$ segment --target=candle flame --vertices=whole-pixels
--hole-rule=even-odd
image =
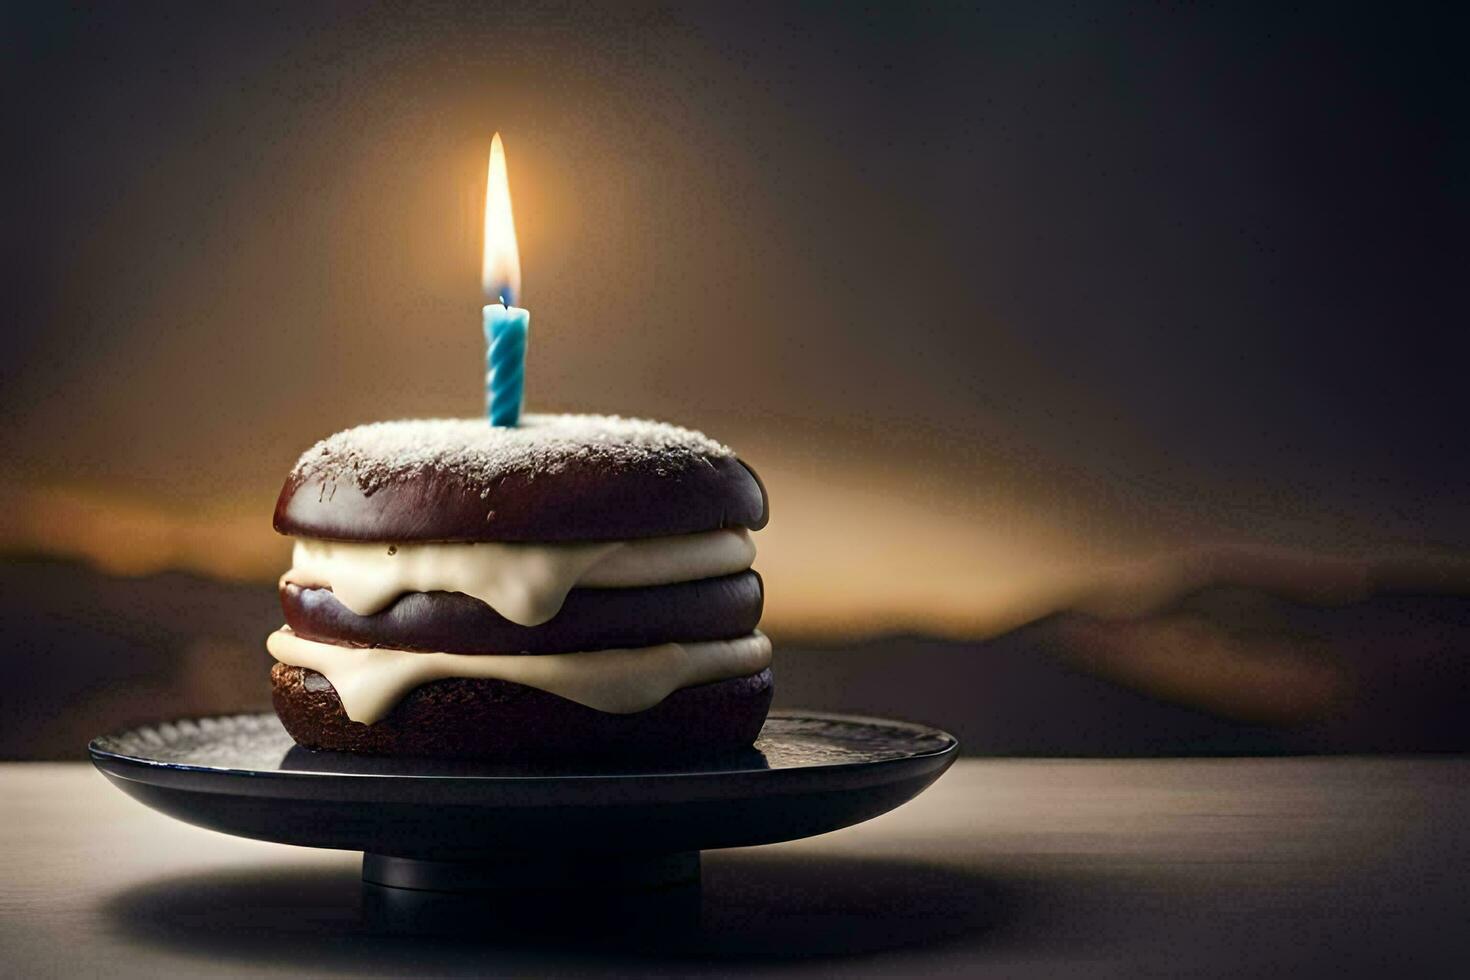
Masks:
[[[512,306],[519,295],[521,287],[520,262],[510,196],[505,156],[501,138],[498,132],[493,137],[489,159],[484,220],[484,244],[482,274],[482,285],[487,298]]]

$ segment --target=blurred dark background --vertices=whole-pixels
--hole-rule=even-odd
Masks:
[[[0,5],[4,320],[0,381],[0,622],[11,662],[0,756],[71,757],[100,729],[266,703],[264,635],[279,622],[271,586],[288,553],[268,527],[276,488],[298,452],[328,432],[371,419],[480,411],[479,227],[489,135],[504,134],[533,325],[528,394],[532,409],[601,411],[675,419],[733,444],[763,472],[774,518],[758,540],[784,703],[914,716],[956,728],[972,751],[1055,754],[1470,749],[1467,399],[1470,137],[1460,48],[1470,23],[1461,5],[719,4],[7,4]]]

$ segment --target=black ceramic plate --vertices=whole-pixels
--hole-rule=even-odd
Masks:
[[[616,869],[617,861],[631,855],[657,879],[687,876],[691,858],[703,849],[765,844],[825,833],[875,817],[911,799],[938,778],[957,756],[957,740],[943,731],[907,723],[828,714],[773,712],[756,744],[749,750],[696,763],[570,768],[496,766],[318,753],[296,747],[273,714],[233,716],[150,726],[95,739],[89,746],[93,762],[117,787],[145,804],[178,819],[225,833],[291,844],[368,851],[364,875],[383,884],[449,888],[468,864],[523,869],[511,878],[556,876],[546,868],[613,867],[612,876],[648,877]]]

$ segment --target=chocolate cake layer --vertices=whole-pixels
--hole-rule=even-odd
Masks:
[[[757,572],[744,573],[670,585],[619,589],[573,589],[556,617],[535,628],[512,623],[479,600],[456,592],[409,593],[376,615],[359,616],[340,603],[329,589],[285,585],[279,593],[287,624],[301,637],[333,643],[455,653],[556,653],[648,646],[669,642],[732,639],[752,633],[761,618],[764,588]]]
[[[315,671],[278,663],[272,668],[273,702],[283,725],[298,744],[315,749],[383,755],[512,760],[535,758],[590,758],[611,755],[685,755],[734,749],[751,745],[763,724],[774,693],[770,669],[758,674],[681,689],[646,711],[623,715],[602,712],[524,685],[494,680],[451,679],[432,682],[415,689],[385,717],[371,726],[349,720],[330,681]]]
[[[676,472],[649,461],[632,464],[573,456],[544,471],[511,472],[484,483],[450,469],[427,468],[407,478],[391,479],[367,493],[351,478],[321,473],[293,474],[284,485],[275,509],[274,528],[283,534],[339,540],[402,542],[415,541],[505,541],[536,542],[625,539],[685,534],[731,527],[761,528],[768,520],[765,492],[754,472],[734,456],[710,458]]]

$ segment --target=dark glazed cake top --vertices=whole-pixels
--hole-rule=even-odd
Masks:
[[[303,454],[289,476],[277,504],[274,527],[285,534],[345,540],[408,541],[544,541],[614,539],[689,533],[738,526],[757,528],[765,525],[765,494],[754,474],[725,446],[693,430],[657,422],[598,415],[528,415],[517,428],[495,428],[482,419],[405,420],[364,425],[329,436]]]

